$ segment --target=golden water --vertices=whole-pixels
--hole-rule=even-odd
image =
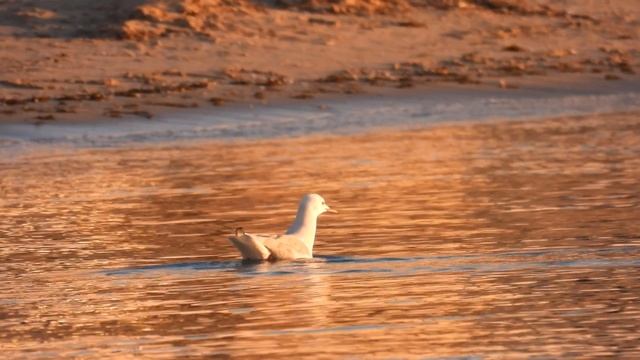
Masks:
[[[195,357],[302,358],[527,358],[640,357],[640,114],[620,114],[538,121],[450,125],[411,131],[381,131],[374,134],[228,143],[206,142],[109,149],[37,149],[0,164],[0,348],[5,358],[184,358]],[[340,214],[321,216],[314,261],[241,264],[226,237],[236,225],[254,232],[283,231],[292,219],[301,193],[320,192]]]

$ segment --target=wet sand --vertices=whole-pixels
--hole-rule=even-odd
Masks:
[[[286,357],[304,358],[367,357],[439,358],[443,357],[516,358],[609,357],[632,358],[638,357],[640,222],[640,112],[519,121],[447,124],[421,129],[375,131],[361,134],[235,141],[213,140],[100,148],[35,147],[16,158],[2,157],[0,164],[0,266],[1,342],[4,355],[13,358],[107,358]],[[242,265],[226,237],[236,225],[255,232],[284,230],[294,215],[299,193],[319,191],[341,214],[321,217],[315,251],[319,258],[312,262]]]
[[[407,1],[323,1],[195,1],[179,0],[64,1],[37,0],[28,2],[6,1],[0,4],[0,121],[39,124],[61,121],[94,121],[98,119],[130,118],[153,119],[161,115],[196,108],[212,111],[229,104],[262,104],[282,101],[377,93],[396,88],[430,88],[435,83],[455,83],[470,87],[485,86],[506,90],[550,83],[569,74],[578,75],[584,80],[614,80],[635,78],[640,58],[638,8],[635,1],[554,1],[534,0],[447,1],[443,0]]]
[[[363,95],[353,98],[310,99],[304,102],[291,101],[249,107],[237,104],[213,111],[205,109],[194,109],[160,115],[152,121],[145,119],[130,119],[75,122],[48,122],[37,126],[27,123],[0,123],[0,151],[17,151],[21,148],[28,149],[35,146],[54,147],[128,147],[154,143],[191,142],[197,140],[217,140],[228,141],[273,138],[286,138],[312,135],[353,134],[387,129],[391,131],[410,128],[421,128],[461,122],[475,123],[496,120],[518,121],[563,116],[572,116],[619,112],[640,112],[640,82],[631,80],[590,82],[568,83],[556,79],[555,83],[505,91],[484,86],[468,87],[457,84],[441,84],[428,90],[417,91],[413,89],[386,91],[384,95]]]

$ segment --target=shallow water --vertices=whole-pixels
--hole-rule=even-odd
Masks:
[[[450,359],[640,357],[640,113],[629,113],[534,121],[447,125],[420,130],[390,131],[348,136],[318,136],[282,140],[182,143],[106,149],[36,149],[0,163],[0,275],[0,347],[7,358],[125,358],[254,357],[445,358]],[[321,216],[315,252],[318,257],[312,261],[242,264],[226,238],[235,226],[259,232],[284,229],[292,219],[300,194],[310,191],[320,192],[340,214]]]

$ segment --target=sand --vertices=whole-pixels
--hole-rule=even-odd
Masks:
[[[292,99],[301,101],[316,97],[374,93],[394,88],[425,88],[444,81],[470,86],[491,86],[509,89],[577,74],[588,79],[634,78],[640,62],[640,11],[635,0],[528,0],[392,0],[301,0],[254,1],[242,0],[102,0],[98,1],[0,0],[0,122],[88,121],[132,116],[153,119],[155,115],[184,108],[224,106],[231,103],[250,105]]]

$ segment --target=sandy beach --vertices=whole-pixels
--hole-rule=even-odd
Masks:
[[[458,0],[331,1],[163,0],[77,1],[21,0],[0,1],[0,122],[42,123],[61,121],[92,121],[98,119],[137,117],[149,119],[186,108],[202,108],[208,111],[230,104],[267,104],[280,101],[380,93],[392,89],[427,89],[444,82],[470,87],[482,86],[507,90],[578,77],[584,81],[634,79],[640,62],[638,6],[634,1]]]

